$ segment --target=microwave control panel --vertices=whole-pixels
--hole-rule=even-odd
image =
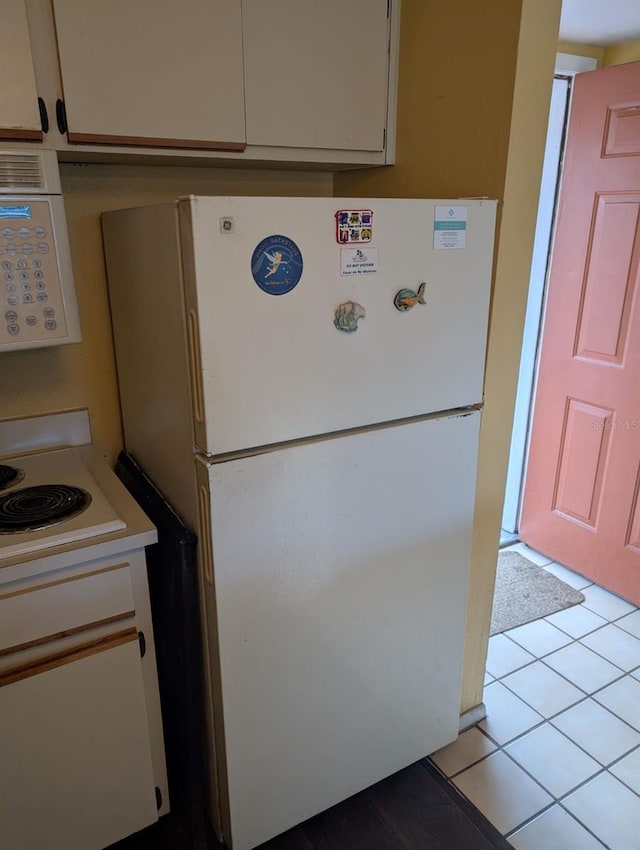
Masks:
[[[12,198],[0,197],[0,351],[62,344],[81,340],[70,261],[62,198],[58,196],[25,196]]]

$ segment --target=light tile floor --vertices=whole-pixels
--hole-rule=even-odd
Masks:
[[[640,610],[575,573],[519,543],[511,547],[581,591],[586,598],[582,604],[490,638],[484,696],[488,717],[430,758],[518,850],[640,850]]]

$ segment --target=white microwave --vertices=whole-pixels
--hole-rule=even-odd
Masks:
[[[0,351],[54,346],[81,341],[81,336],[65,213],[56,152],[0,148]]]

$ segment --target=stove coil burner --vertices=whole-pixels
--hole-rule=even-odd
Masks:
[[[0,534],[40,530],[62,522],[83,512],[91,502],[91,496],[81,488],[66,485],[50,484],[22,488],[0,496]]]
[[[7,489],[21,482],[24,477],[24,472],[16,467],[4,464],[0,464],[0,491]]]

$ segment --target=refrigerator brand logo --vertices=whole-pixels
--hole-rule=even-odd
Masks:
[[[286,236],[278,235],[271,235],[262,240],[256,247],[251,258],[251,270],[253,278],[260,289],[271,295],[281,295],[290,292],[300,281],[303,269],[303,262],[301,253],[295,242]]]

